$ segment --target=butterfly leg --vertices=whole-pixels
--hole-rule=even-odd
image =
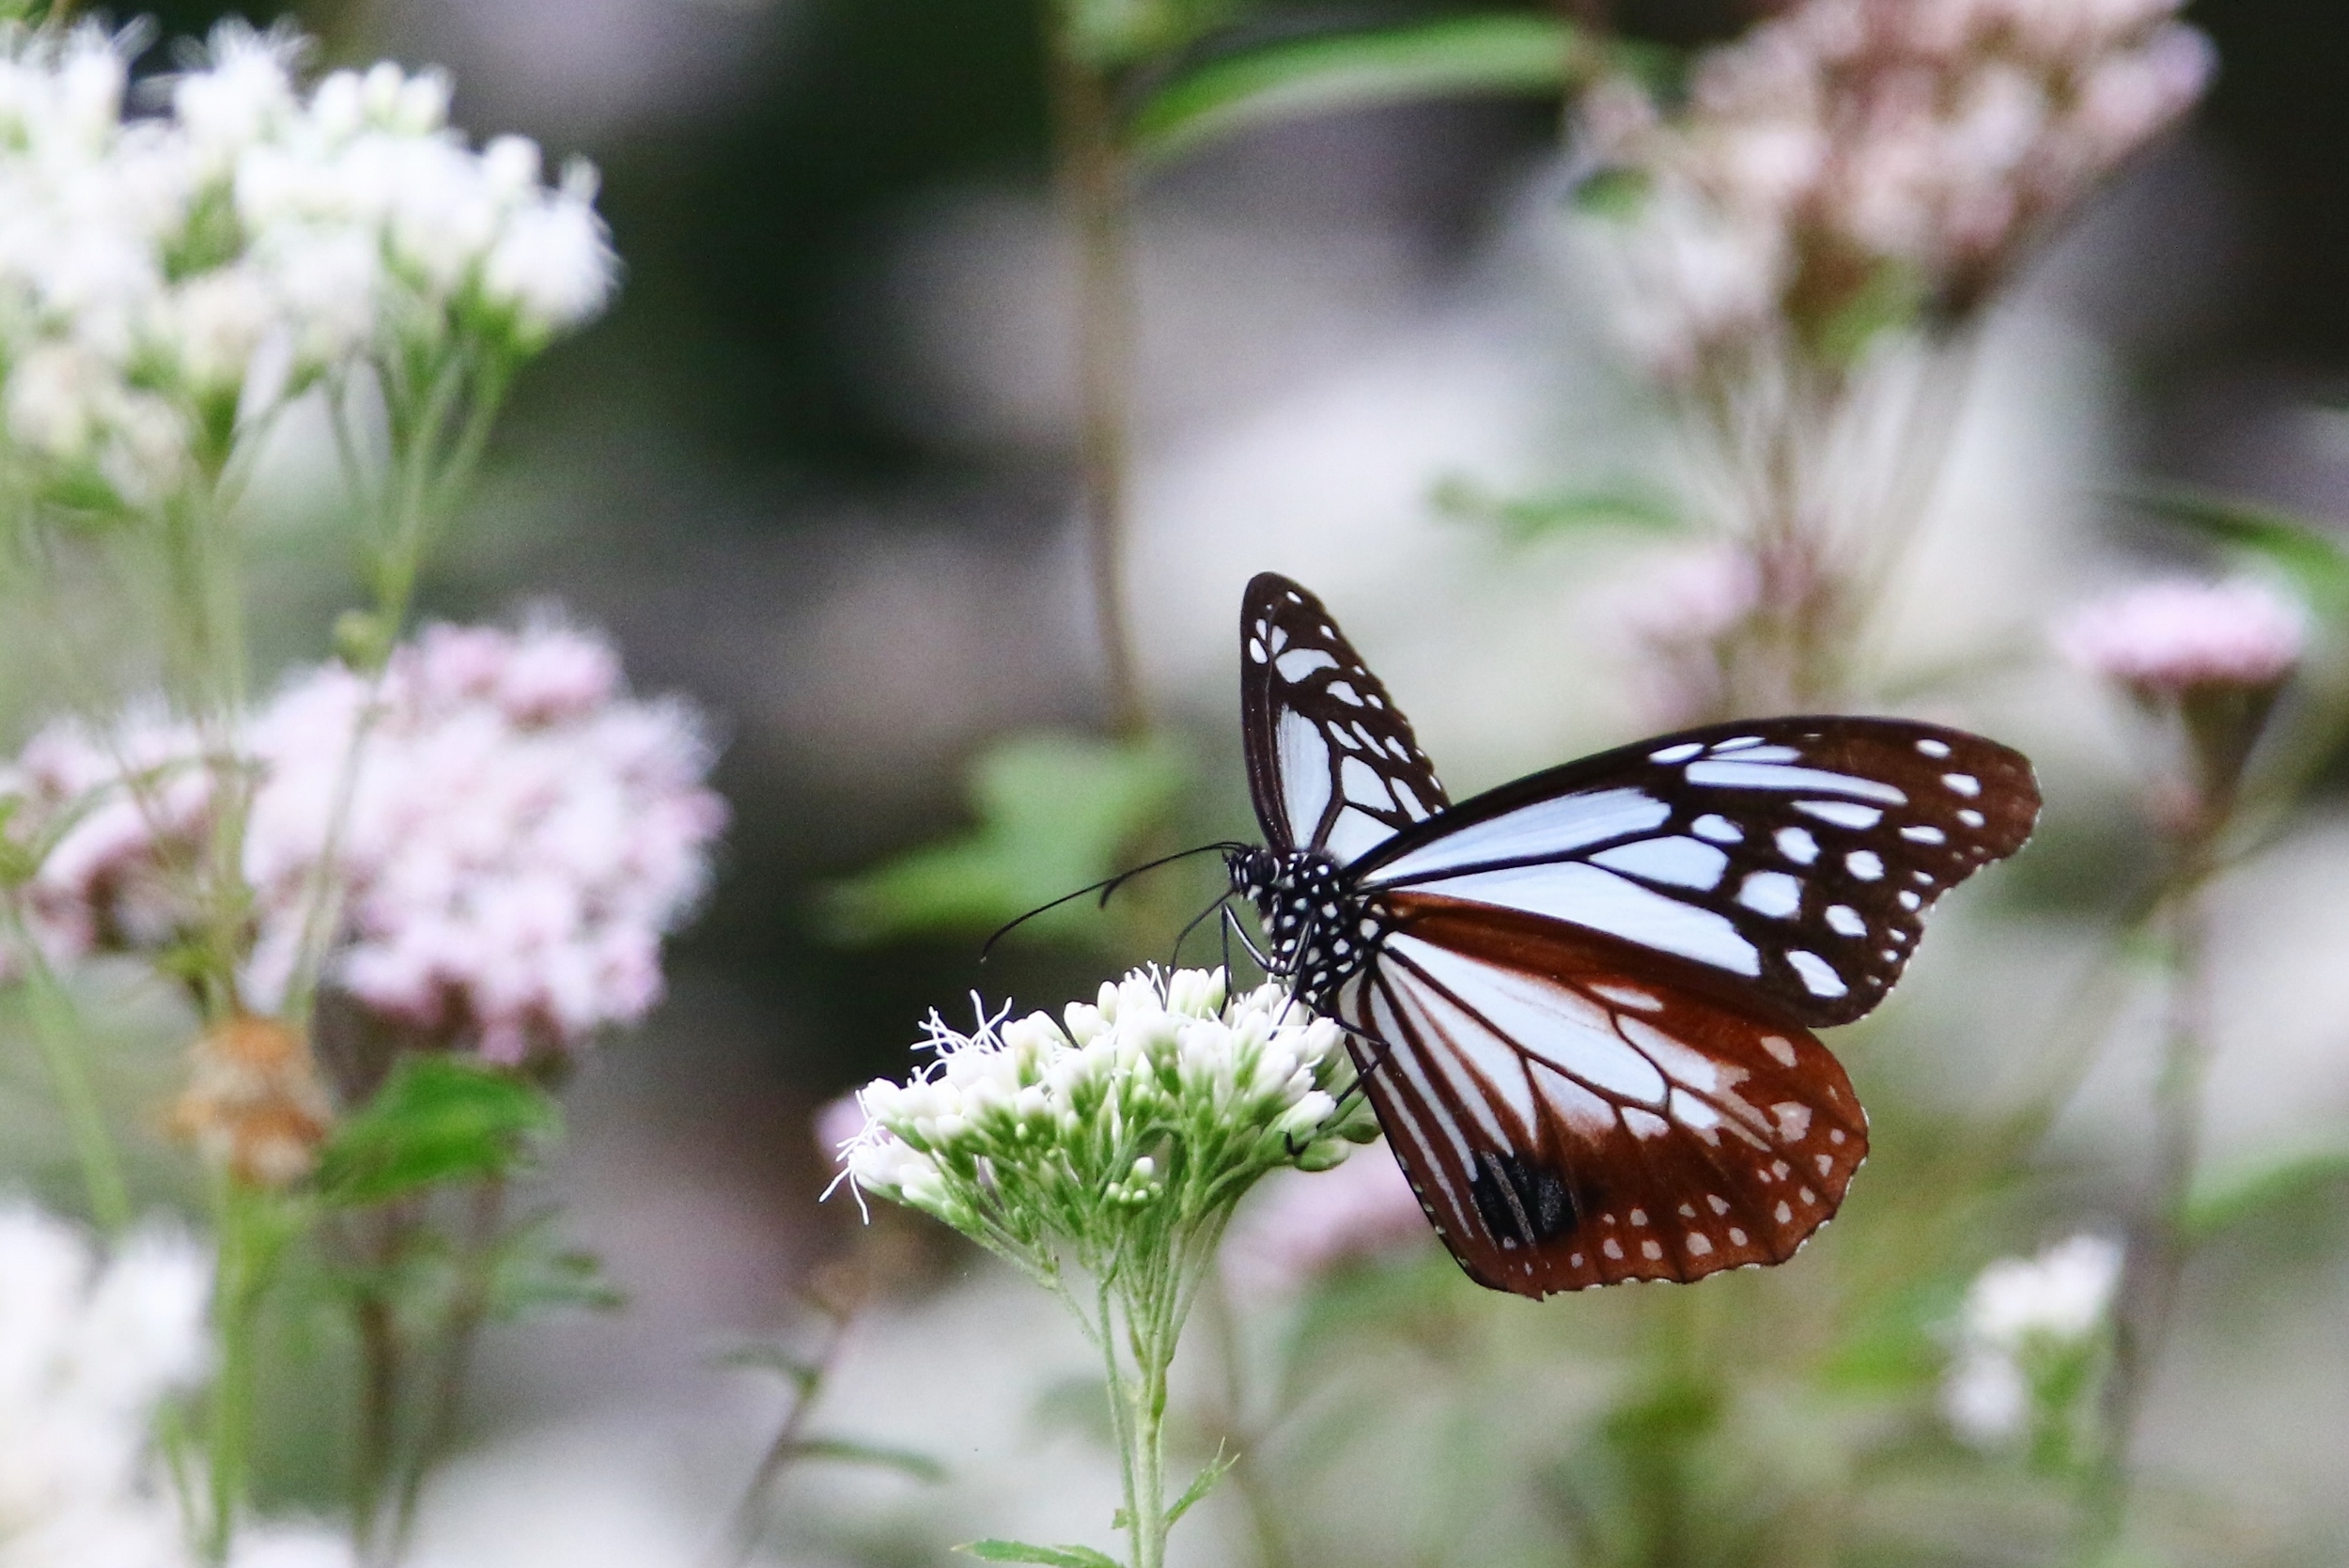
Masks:
[[[1275,972],[1270,960],[1256,945],[1248,935],[1227,900],[1220,905],[1223,918],[1225,967],[1227,977],[1230,971],[1230,942],[1235,934],[1262,971],[1268,977]]]

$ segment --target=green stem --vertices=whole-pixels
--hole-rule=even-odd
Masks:
[[[1112,83],[1102,70],[1077,53],[1067,24],[1055,9],[1050,46],[1054,119],[1062,186],[1076,226],[1078,246],[1078,341],[1081,489],[1096,618],[1103,644],[1112,731],[1122,738],[1139,738],[1149,727],[1126,603],[1124,580],[1128,515],[1135,311],[1128,163],[1119,138]]]
[[[2155,1101],[2155,1172],[2151,1199],[2128,1240],[2127,1282],[2116,1326],[2113,1370],[2106,1400],[2107,1437],[2099,1465],[2090,1482],[2089,1527],[2092,1545],[2110,1545],[2123,1532],[2133,1488],[2131,1456],[2148,1382],[2170,1330],[2181,1281],[2192,1249],[2186,1212],[2200,1156],[2203,1090],[2208,1069],[2208,917],[2202,894],[2207,841],[2187,845],[2164,912],[2169,942],[2170,1003]]]
[[[87,1041],[79,1026],[79,1012],[30,933],[18,897],[5,900],[10,938],[22,958],[32,1031],[71,1140],[92,1218],[109,1235],[120,1235],[131,1224],[132,1208],[121,1164],[85,1064]]]
[[[286,1235],[273,1211],[273,1195],[224,1173],[216,1180],[215,1203],[218,1242],[214,1308],[218,1361],[211,1393],[209,1450],[211,1513],[204,1546],[208,1562],[225,1563],[247,1502],[257,1372],[258,1311],[267,1292]]]
[[[412,1538],[426,1480],[453,1442],[462,1415],[463,1396],[470,1380],[474,1353],[490,1310],[497,1247],[503,1223],[506,1188],[503,1177],[491,1176],[476,1187],[457,1293],[444,1320],[439,1363],[417,1442],[401,1475],[388,1561],[403,1558]]]

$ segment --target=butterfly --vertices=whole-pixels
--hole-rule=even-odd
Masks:
[[[2026,843],[2040,805],[2030,764],[2015,751],[1962,731],[1881,717],[1778,717],[1691,729],[1568,763],[1453,805],[1407,721],[1316,598],[1269,572],[1251,582],[1242,605],[1242,711],[1248,779],[1266,845],[1226,850],[1231,891],[1254,905],[1268,942],[1257,957],[1304,1002],[1345,1026],[1365,1094],[1437,1232],[1472,1280],[1531,1297],[1635,1280],[1692,1281],[1725,1268],[1784,1262],[1835,1212],[1868,1149],[1866,1118],[1843,1068],[1810,1031],[1859,1019],[1883,1000],[1915,950],[1925,911],[1950,887]]]

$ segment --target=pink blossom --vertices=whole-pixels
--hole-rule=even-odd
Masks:
[[[1641,174],[1650,196],[1633,221],[1609,225],[1624,256],[1635,350],[1663,379],[1684,378],[1722,349],[1768,341],[1782,319],[1830,320],[1890,264],[1934,293],[1963,299],[1994,277],[2018,244],[2189,110],[2216,69],[2209,40],[2176,20],[2179,0],[1801,0],[1696,63],[1687,109],[1672,117],[1634,112],[1621,83],[1591,95],[1582,134],[1597,159]]]
[[[2057,628],[2054,640],[2065,657],[2079,667],[2148,693],[2172,696],[2199,687],[2267,688],[2282,680],[2299,663],[2306,631],[2300,608],[2264,585],[2249,582],[2212,584],[2190,581],[2164,581],[2125,589],[2077,608]]]
[[[1292,1295],[1318,1276],[1347,1261],[1386,1253],[1426,1239],[1432,1234],[1418,1199],[1391,1153],[1383,1144],[1357,1150],[1334,1169],[1315,1173],[1283,1172],[1268,1179],[1260,1195],[1237,1218],[1224,1249],[1224,1263],[1237,1288],[1260,1299]]]
[[[244,870],[256,896],[257,939],[243,976],[246,1005],[272,1012],[292,977],[357,726],[370,715],[334,866],[343,893],[325,980],[383,1019],[506,1062],[582,1044],[600,1029],[636,1021],[661,996],[660,943],[699,898],[727,808],[704,784],[712,755],[695,715],[681,703],[628,698],[612,647],[589,634],[550,623],[521,630],[433,626],[395,654],[380,687],[336,663],[299,672],[241,727],[241,747],[260,775],[245,833]],[[168,870],[209,834],[214,780],[186,725],[137,714],[103,733],[71,721],[48,727],[28,743],[8,785],[27,797],[27,828],[81,809],[33,880],[29,899],[43,947],[60,960],[103,947],[153,951],[173,939],[191,916]]]

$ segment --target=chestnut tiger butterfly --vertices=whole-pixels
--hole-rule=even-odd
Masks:
[[[1250,582],[1242,607],[1242,717],[1251,794],[1268,845],[1226,851],[1231,888],[1256,907],[1270,949],[1257,956],[1307,1004],[1345,1025],[1365,1094],[1440,1238],[1478,1283],[1532,1296],[1633,1280],[1691,1281],[1728,1267],[1781,1263],[1834,1214],[1867,1150],[1866,1119],[1843,1067],[1810,1031],[1859,1019],[1883,1000],[1914,950],[1926,908],[1952,885],[2024,845],[2040,807],[2030,764],[2015,751],[1965,732],[1891,718],[1782,717],[1715,725],[1655,738],[1548,769],[1453,805],[1403,715],[1313,594],[1269,572]]]

